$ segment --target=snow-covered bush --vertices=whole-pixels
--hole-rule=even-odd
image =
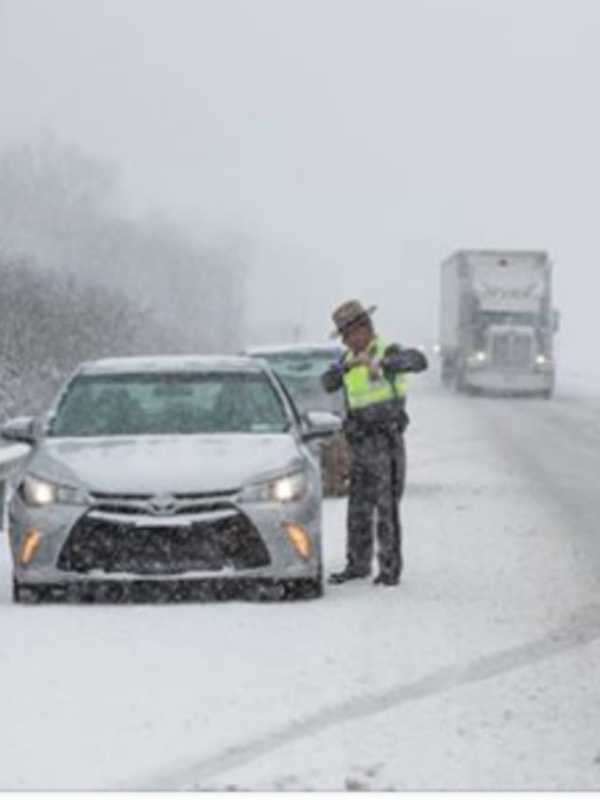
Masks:
[[[150,312],[138,306],[123,294],[67,274],[40,270],[23,260],[8,259],[0,254],[0,417],[40,412],[45,408],[64,379],[82,361],[104,356],[183,351],[181,340],[156,319]]]

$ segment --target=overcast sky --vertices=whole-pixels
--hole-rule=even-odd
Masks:
[[[600,3],[595,0],[19,0],[0,0],[0,145],[49,132],[120,164],[127,203],[139,211],[157,207],[190,224],[239,232],[254,242],[254,293],[274,292],[264,303],[264,315],[280,313],[303,320],[312,339],[329,332],[331,305],[352,296],[378,304],[381,333],[404,342],[436,338],[439,261],[458,247],[548,248],[556,265],[556,304],[563,312],[561,348],[584,349],[597,314],[598,250]],[[306,270],[306,280],[290,278],[290,270]]]

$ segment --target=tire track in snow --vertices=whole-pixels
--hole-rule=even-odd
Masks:
[[[202,791],[210,779],[223,773],[251,762],[262,756],[332,727],[366,717],[465,685],[481,681],[523,668],[592,642],[600,637],[600,604],[594,604],[579,608],[571,613],[568,623],[550,632],[542,638],[498,652],[483,656],[463,666],[444,667],[414,682],[399,685],[376,695],[361,696],[322,709],[300,720],[295,720],[268,733],[231,747],[183,767],[141,780],[119,789],[131,791],[170,790],[183,790]]]

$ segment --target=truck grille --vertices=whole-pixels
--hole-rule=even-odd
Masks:
[[[530,368],[533,360],[533,340],[530,335],[511,331],[504,333],[497,333],[492,337],[491,346],[491,358],[492,364],[498,367],[511,368]]]
[[[245,514],[236,511],[224,517],[196,521],[189,525],[145,524],[106,518],[97,513],[88,513],[76,523],[62,549],[58,561],[58,568],[70,572],[86,573],[95,570],[111,573],[128,572],[142,575],[163,574],[180,574],[189,571],[219,571],[228,567],[237,570],[267,566],[270,562],[269,553],[257,530]]]

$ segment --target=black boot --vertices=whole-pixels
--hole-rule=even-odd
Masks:
[[[392,586],[398,585],[400,582],[400,575],[397,576],[382,574],[381,573],[377,575],[373,581],[373,584],[377,585]]]
[[[369,576],[371,570],[359,570],[355,568],[346,567],[345,569],[339,572],[331,573],[329,577],[329,582],[333,584],[341,584],[350,580],[364,578]]]

